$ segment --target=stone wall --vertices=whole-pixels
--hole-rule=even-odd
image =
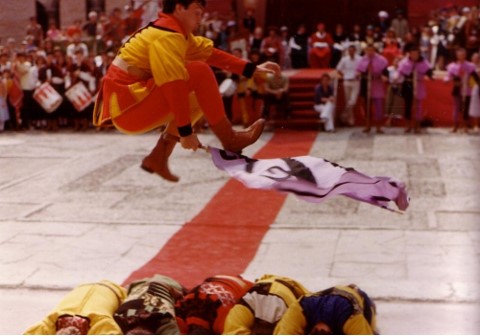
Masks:
[[[67,27],[72,24],[75,20],[80,19],[84,22],[86,21],[86,15],[87,5],[85,0],[82,1],[78,0],[73,1],[73,0],[67,1],[60,1],[59,7],[60,13],[60,27]]]
[[[14,37],[19,44],[24,39],[25,35],[26,27],[29,23],[29,18],[36,15],[35,12],[35,0],[29,1],[24,0],[20,1],[4,1],[0,1],[0,44],[5,44],[7,37]]]

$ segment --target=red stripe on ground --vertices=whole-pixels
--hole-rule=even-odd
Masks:
[[[218,274],[230,274],[235,275],[243,273],[255,255],[261,241],[283,206],[286,196],[272,191],[267,191],[248,189],[235,180],[230,179],[218,192],[198,215],[180,229],[163,247],[156,256],[139,269],[132,273],[124,283],[127,284],[134,280],[151,276],[156,273],[172,277],[187,287],[192,287],[210,276]],[[307,155],[316,137],[317,132],[289,132],[285,131],[275,133],[271,140],[254,156],[258,158],[274,158]]]

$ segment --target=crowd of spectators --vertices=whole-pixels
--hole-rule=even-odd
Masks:
[[[25,40],[17,41],[11,38],[0,42],[0,129],[23,130],[34,128],[54,131],[63,126],[83,131],[90,127],[91,104],[79,112],[71,101],[65,98],[65,92],[80,81],[91,96],[95,96],[107,68],[115,56],[116,51],[127,38],[141,26],[141,8],[126,7],[125,9],[115,8],[110,14],[90,12],[86,21],[76,20],[72,25],[59,29],[54,21],[50,22],[49,29],[45,32],[33,16],[27,26]],[[222,19],[218,13],[205,12],[198,33],[213,40],[216,47],[233,53],[257,63],[271,60],[279,63],[283,69],[314,67],[336,67],[350,45],[354,45],[360,55],[368,45],[374,45],[377,51],[387,59],[390,65],[415,46],[419,47],[423,58],[429,61],[436,70],[445,70],[447,64],[455,59],[455,49],[459,47],[466,48],[469,59],[479,52],[480,44],[480,11],[476,6],[461,8],[453,6],[432,10],[429,20],[421,27],[411,26],[401,9],[393,13],[379,12],[376,21],[364,27],[354,23],[350,32],[341,24],[337,24],[331,34],[322,22],[315,27],[308,27],[302,23],[293,31],[288,26],[263,28],[256,21],[253,10],[248,10],[244,18],[236,20],[234,16]],[[240,105],[256,108],[255,102],[264,95],[266,81],[257,79],[248,81],[235,77]],[[37,88],[46,81],[65,99],[54,112],[47,113],[33,96]],[[253,96],[253,102],[242,102],[241,97]],[[251,113],[242,113],[248,117],[253,118]],[[247,120],[243,120],[244,124],[252,123]],[[227,113],[232,107],[227,106]]]

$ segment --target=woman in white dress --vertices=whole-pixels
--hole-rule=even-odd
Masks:
[[[479,85],[474,82],[475,84],[472,89],[470,106],[469,109],[469,115],[473,122],[474,132],[479,132],[480,106],[480,90]],[[477,73],[480,75],[480,57],[479,53],[475,53],[472,57],[471,61],[475,64]]]
[[[7,105],[7,78],[3,75],[5,74],[1,74],[0,77],[0,132],[3,132],[5,124],[5,122],[9,120],[9,113]]]

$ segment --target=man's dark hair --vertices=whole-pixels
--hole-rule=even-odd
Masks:
[[[207,6],[206,5],[206,0],[164,0],[163,3],[163,13],[168,14],[172,14],[174,11],[177,4],[181,4],[185,9],[193,3],[197,3],[203,7]]]

